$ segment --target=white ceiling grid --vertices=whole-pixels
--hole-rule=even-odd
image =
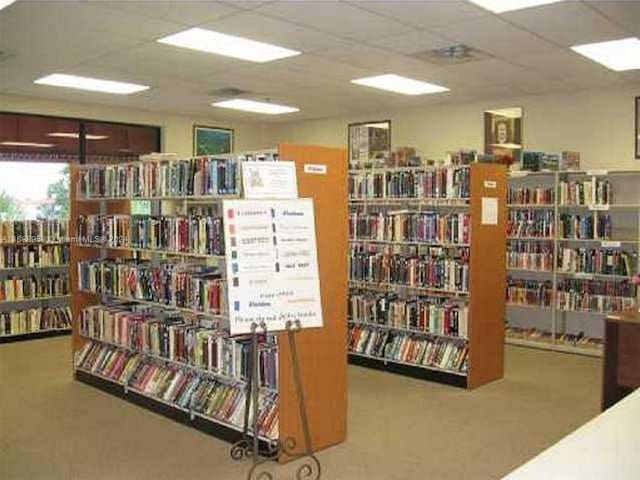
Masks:
[[[299,113],[264,120],[284,121],[322,117],[501,95],[549,93],[640,81],[639,71],[614,73],[568,50],[571,45],[640,35],[640,1],[579,1],[575,0],[496,15],[464,0],[399,1],[197,1],[38,1],[20,0],[0,13],[0,93],[128,106],[150,110],[256,120],[256,114],[213,110],[209,103],[221,99],[211,94],[217,89],[235,87],[249,91],[248,98],[274,101],[301,108]],[[219,56],[158,44],[156,39],[195,26],[300,50],[302,55],[263,64],[254,64]],[[139,94],[122,97],[35,85],[32,80],[53,72],[66,73],[147,84],[153,88]],[[409,97],[351,85],[350,79],[383,73],[394,73],[446,86],[452,90],[445,94]],[[489,58],[464,64],[441,66],[411,56],[421,51],[452,45],[460,42],[488,53]]]

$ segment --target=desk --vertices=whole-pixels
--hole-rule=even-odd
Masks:
[[[505,480],[638,480],[640,473],[640,431],[638,427],[640,416],[640,388],[616,404],[528,462],[506,476]]]
[[[640,313],[635,309],[615,315],[610,315],[605,318],[605,335],[601,407],[603,411],[612,406],[631,391],[640,387]]]

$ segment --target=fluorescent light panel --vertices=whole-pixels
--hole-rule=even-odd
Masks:
[[[86,77],[57,73],[48,75],[34,81],[37,84],[78,89],[99,92],[115,94],[131,94],[146,90],[151,87],[135,84],[123,82]]]
[[[565,0],[468,0],[485,9],[493,12],[497,14],[512,11],[524,9],[556,3],[558,3]]]
[[[56,144],[46,143],[23,142],[15,141],[2,141],[4,142],[0,142],[0,145],[9,146],[23,147],[27,147],[46,148],[52,147]]]
[[[0,0],[0,11],[7,7],[16,1],[17,0]]]
[[[232,109],[257,113],[274,115],[298,112],[298,108],[271,103],[261,102],[251,100],[239,99],[233,99],[212,103],[212,106],[216,107]]]
[[[156,40],[161,43],[244,60],[261,63],[267,62],[300,54],[301,52],[253,40],[199,28],[193,28]]]
[[[634,37],[629,38],[581,45],[571,47],[572,50],[614,71],[623,71],[640,69],[640,38]]]
[[[382,75],[351,80],[352,83],[360,85],[408,95],[417,95],[439,93],[449,91],[448,88],[437,85],[392,74]]]
[[[53,132],[46,135],[50,137],[68,138],[79,139],[79,133],[65,132]],[[102,135],[98,135],[86,134],[85,137],[86,140],[99,140],[108,139],[109,136]]]

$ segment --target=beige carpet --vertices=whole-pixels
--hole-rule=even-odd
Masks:
[[[505,379],[472,392],[351,366],[349,376],[349,437],[347,442],[319,454],[325,480],[478,479],[499,478],[598,413],[600,381],[600,360],[512,347],[507,349]],[[63,337],[0,346],[0,479],[78,479],[229,480],[244,479],[247,465],[234,462],[228,457],[229,445],[223,442],[83,384],[72,381],[69,338]],[[293,479],[290,467],[276,469],[278,479]]]

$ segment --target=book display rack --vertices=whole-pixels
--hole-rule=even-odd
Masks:
[[[71,330],[71,313],[69,307],[69,276],[68,272],[70,253],[68,238],[68,224],[67,220],[39,219],[37,220],[17,220],[0,222],[0,343],[4,343],[69,334]]]
[[[253,400],[247,397],[250,365],[250,336],[230,337],[227,313],[222,200],[240,198],[242,161],[285,158],[296,162],[300,197],[313,197],[319,212],[321,205],[332,209],[332,202],[346,201],[346,151],[284,144],[274,151],[184,159],[166,155],[141,157],[139,161],[119,164],[76,165],[71,170],[72,217],[71,234],[79,239],[71,248],[71,285],[73,318],[74,378],[230,442],[242,439],[245,408]],[[335,275],[346,275],[346,232],[338,248],[345,252],[340,263],[318,241],[325,328],[298,333],[298,355],[303,374],[309,422],[314,451],[343,441],[346,435],[346,359],[342,367],[336,362],[346,334],[346,284],[328,287]],[[272,451],[274,444],[293,437],[298,446],[304,445],[289,350],[283,333],[260,336],[258,354],[257,437],[263,451]],[[318,239],[335,240],[335,215],[330,219],[318,213],[316,221]],[[330,175],[305,179],[304,164],[310,161],[329,165]],[[289,449],[278,458],[284,462],[296,449]],[[326,362],[327,374],[316,371]],[[343,305],[332,305],[342,295]],[[327,402],[335,407],[326,412]]]
[[[496,165],[471,163],[469,156],[461,153],[447,165],[368,168],[350,170],[349,185],[350,264],[349,335],[348,339],[349,359],[351,363],[468,388],[474,388],[502,377],[504,332],[502,322],[505,312],[503,287],[506,275],[500,239],[506,236],[506,167]]]
[[[595,356],[602,356],[603,315],[628,309],[638,305],[638,287],[631,283],[631,277],[638,272],[638,252],[640,248],[640,171],[544,171],[536,172],[516,171],[510,173],[507,266],[509,274],[507,284],[507,343],[524,346]]]

